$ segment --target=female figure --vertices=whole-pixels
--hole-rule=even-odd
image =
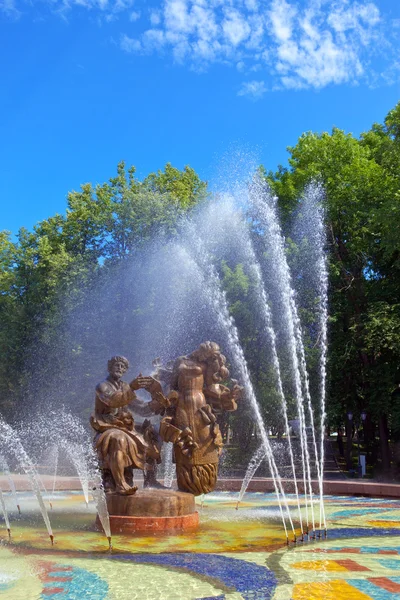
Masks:
[[[237,408],[236,401],[239,397],[242,388],[236,385],[231,390],[219,382],[228,378],[229,372],[225,365],[226,360],[215,342],[206,342],[201,344],[197,350],[187,356],[180,357],[176,360],[170,373],[160,369],[158,375],[159,379],[169,380],[170,392],[167,397],[170,405],[161,423],[160,434],[163,440],[174,444],[174,456],[176,465],[178,489],[197,495],[208,493],[214,489],[217,478],[219,456],[223,447],[222,438],[214,411],[231,411]]]

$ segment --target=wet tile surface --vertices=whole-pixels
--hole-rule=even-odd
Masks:
[[[201,526],[196,533],[167,536],[115,537],[110,555],[103,535],[93,530],[94,508],[84,506],[82,496],[75,494],[58,494],[53,503],[54,509],[50,513],[55,535],[55,546],[51,548],[33,500],[28,494],[21,498],[22,517],[18,520],[12,513],[12,538],[10,543],[3,529],[0,550],[0,597],[6,600],[85,600],[126,600],[241,600],[400,600],[400,502],[381,499],[345,497],[328,497],[325,504],[328,526],[328,537],[294,544],[287,546],[276,499],[272,494],[247,494],[239,509],[235,511],[237,495],[228,493],[212,494],[206,497],[200,516]],[[312,519],[318,524],[319,507],[315,504],[313,516],[309,511],[310,526]],[[296,500],[289,496],[289,503],[295,516]],[[301,532],[297,522],[296,533],[299,540]],[[289,529],[290,541],[294,534]]]

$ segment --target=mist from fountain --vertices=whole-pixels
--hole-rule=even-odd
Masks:
[[[230,260],[233,264],[242,263],[252,282],[252,301],[256,317],[273,370],[273,379],[280,404],[296,497],[299,526],[303,533],[303,522],[297,478],[303,477],[306,532],[310,521],[315,530],[314,505],[306,425],[305,404],[310,423],[314,423],[303,340],[291,275],[285,252],[285,245],[277,215],[276,201],[261,181],[255,178],[249,188],[237,188],[233,196],[226,195],[198,208],[193,215],[180,223],[180,233],[174,242],[156,242],[140,256],[127,261],[125,270],[90,292],[86,305],[82,303],[78,317],[73,313],[65,326],[67,331],[85,322],[83,343],[96,353],[95,358],[93,389],[109,352],[122,353],[135,358],[134,371],[149,372],[149,362],[160,354],[167,361],[194,348],[205,339],[215,339],[227,354],[233,374],[245,387],[245,398],[240,401],[251,406],[262,445],[248,467],[239,498],[240,502],[248,484],[262,460],[266,458],[273,483],[286,536],[290,528],[295,535],[295,526],[278,464],[254,389],[238,327],[229,311],[228,301],[218,272],[223,261]],[[20,429],[31,445],[33,439],[38,448],[34,453],[38,457],[40,448],[57,447],[57,454],[53,467],[53,498],[61,451],[68,455],[78,474],[87,503],[89,499],[89,481],[93,482],[93,495],[104,531],[110,539],[109,519],[97,461],[88,432],[79,420],[68,411],[58,409],[40,414],[36,426],[24,424]],[[326,264],[323,249],[323,214],[318,213],[320,231],[315,266],[323,271],[319,274],[321,295],[319,314],[322,344],[325,354],[321,355],[321,401],[325,398],[326,356]],[[302,474],[297,474],[289,425],[287,398],[291,399],[292,385],[300,423],[300,441],[302,460]],[[152,320],[143,323],[143,331],[131,331],[128,317],[148,297],[152,298]],[[164,486],[171,487],[175,469],[172,459],[172,444],[163,444],[163,466]],[[315,435],[314,445],[319,485],[320,523],[325,525],[322,484],[323,472],[323,442],[318,454]],[[71,397],[79,398],[86,397],[71,386],[81,381],[78,362],[74,362],[72,375],[67,369],[59,378],[72,387]],[[116,289],[121,296],[121,310],[125,310],[119,322],[106,321],[115,302]],[[310,210],[315,217],[315,204],[319,197],[317,193],[308,199]],[[285,353],[290,356],[290,374],[286,370]],[[49,384],[62,398],[59,386]],[[65,334],[61,340],[70,338]]]
[[[5,503],[3,492],[0,487],[0,504],[8,534],[11,535],[10,521],[9,520],[8,514]]]
[[[275,272],[273,280],[275,288],[280,300],[280,306],[288,333],[288,341],[295,387],[295,395],[300,427],[300,438],[303,472],[303,479],[306,515],[307,533],[309,528],[309,519],[308,510],[310,506],[312,530],[315,530],[315,522],[309,453],[303,400],[304,370],[298,355],[299,351],[304,350],[302,343],[295,297],[288,263],[285,251],[285,246],[277,214],[277,199],[273,197],[267,185],[257,176],[250,187],[249,199],[253,208],[252,215],[263,233],[262,241],[268,256],[267,265],[272,265]]]
[[[322,186],[317,183],[311,183],[306,188],[302,196],[293,229],[293,233],[297,243],[302,249],[302,279],[307,282],[307,288],[312,290],[317,301],[317,310],[318,322],[314,345],[320,349],[319,355],[320,421],[320,443],[318,471],[320,502],[320,527],[326,528],[326,523],[323,499],[324,440],[324,434],[326,414],[325,402],[326,396],[327,329],[328,319],[328,266],[326,249],[325,214],[323,204],[324,194]],[[311,407],[311,399],[308,387],[308,402]],[[316,447],[317,443],[314,435],[313,443]]]
[[[70,459],[76,470],[80,481],[86,504],[88,505],[89,501],[89,480],[92,484],[92,494],[103,529],[111,547],[111,533],[109,517],[102,480],[97,458],[87,431],[83,426],[80,420],[69,412],[64,409],[51,415],[51,424],[48,416],[47,421],[50,426],[49,428],[52,432],[52,442],[58,444],[58,448],[63,450]]]
[[[18,498],[16,489],[10,470],[8,463],[5,458],[4,456],[0,456],[0,464],[4,473],[5,473],[9,486],[10,490],[18,512],[20,514],[21,512]]]
[[[16,432],[11,426],[0,419],[0,440],[3,453],[6,448],[10,452],[19,465],[27,475],[37,499],[41,513],[45,523],[52,544],[54,539],[53,533],[49,517],[40,488],[40,484],[37,472],[31,460],[25,450]]]
[[[272,316],[260,266],[250,237],[248,225],[243,214],[237,207],[238,201],[227,193],[216,206],[211,205],[205,222],[211,222],[215,224],[212,230],[208,229],[202,234],[207,236],[207,242],[212,245],[214,252],[218,245],[226,246],[226,239],[227,234],[234,239],[237,245],[236,252],[238,259],[244,261],[255,283],[257,309],[261,318],[266,336],[266,341],[270,345],[277,389],[280,400],[282,413],[284,420],[295,492],[300,528],[303,534],[303,527],[298,487],[292,447],[285,394],[283,390],[281,371],[276,343],[276,336],[272,321]],[[247,189],[239,188],[236,192],[238,199],[243,200],[243,196],[246,196]],[[247,471],[245,478],[249,478],[246,488],[252,477]]]
[[[53,534],[42,491],[48,497],[51,508],[56,486],[56,476],[59,469],[60,451],[64,452],[76,470],[81,484],[86,504],[89,502],[89,480],[93,486],[92,493],[103,529],[110,542],[111,534],[105,495],[96,455],[87,431],[80,420],[62,407],[61,410],[35,414],[29,422],[20,424],[18,432],[3,421],[0,421],[0,446],[3,452],[6,448],[12,451],[13,458],[28,476],[33,490],[36,496],[51,539],[53,539]],[[25,444],[33,444],[32,452],[38,457],[47,458],[54,453],[58,459],[53,461],[53,470],[52,492],[48,493],[39,473],[25,450]]]
[[[53,455],[53,467],[52,469],[53,473],[53,477],[52,490],[50,499],[51,501],[51,506],[53,504],[56,489],[57,477],[58,466],[59,454],[58,446],[57,445],[53,445],[51,455]]]
[[[173,462],[173,447],[172,443],[168,443],[164,442],[163,447],[163,459],[164,463],[163,474],[164,486],[167,488],[171,488],[172,484],[175,474],[175,465]]]
[[[228,347],[236,371],[245,390],[246,397],[254,412],[258,429],[262,440],[279,504],[282,521],[287,535],[287,529],[282,507],[282,502],[285,507],[290,526],[295,537],[295,530],[288,503],[273,454],[267,431],[265,427],[253,387],[246,360],[240,343],[238,331],[233,318],[229,313],[228,303],[217,272],[203,242],[189,226],[187,232],[192,240],[190,248],[194,255],[194,260],[197,265],[196,271],[201,275],[203,289],[210,305],[213,309],[215,318],[225,334]]]
[[[266,455],[264,447],[260,446],[256,451],[252,457],[247,468],[242,484],[239,494],[236,506],[236,509],[238,509],[239,505],[242,500],[245,493],[250,482],[263,461],[266,459]]]
[[[81,485],[86,505],[90,504],[89,503],[89,477],[87,461],[84,455],[83,456],[81,450],[78,445],[67,444],[64,442],[61,446],[70,459],[75,468],[79,478]]]

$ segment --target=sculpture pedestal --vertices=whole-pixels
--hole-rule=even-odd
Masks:
[[[112,493],[106,495],[108,511],[110,516],[111,534],[138,534],[196,529],[199,522],[199,517],[195,505],[195,497],[191,494],[165,489],[150,489],[139,490],[133,496],[125,496]],[[98,516],[95,523],[101,528]]]

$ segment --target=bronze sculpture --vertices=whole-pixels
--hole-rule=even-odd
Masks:
[[[158,405],[162,398],[156,399],[149,403],[144,403],[136,397],[135,390],[143,388],[151,390],[153,378],[139,376],[128,384],[121,379],[129,366],[128,360],[121,356],[115,356],[108,361],[108,368],[109,374],[105,381],[97,385],[96,390],[95,411],[90,420],[91,425],[96,432],[94,440],[94,445],[98,455],[105,491],[109,493],[113,492],[124,495],[133,495],[137,489],[133,484],[133,469],[141,469],[144,473],[144,486],[160,486],[155,478],[156,465],[160,462],[160,442],[150,422],[146,419],[142,425],[141,431],[136,427],[132,413],[127,407],[131,402],[135,412],[146,417],[160,410]]]
[[[201,343],[198,349],[186,356],[181,356],[168,368],[163,369],[159,363],[155,378],[139,376],[128,384],[121,379],[130,364],[123,356],[115,356],[108,363],[109,376],[96,387],[95,413],[91,418],[91,425],[96,432],[94,442],[102,472],[105,491],[127,496],[135,494],[137,487],[133,485],[133,468],[144,471],[144,487],[161,487],[155,477],[156,464],[160,462],[160,439],[150,422],[146,419],[141,428],[135,427],[134,418],[127,405],[131,404],[134,411],[146,417],[156,414],[161,414],[160,436],[163,441],[173,443],[178,485],[179,490],[190,493],[196,496],[213,490],[217,480],[218,462],[223,445],[221,433],[217,421],[217,414],[223,411],[235,411],[242,389],[234,379],[232,389],[221,383],[230,377],[225,358],[216,342]],[[137,389],[145,389],[150,392],[152,398],[149,403],[141,402],[134,393]],[[165,397],[160,382],[165,383],[169,389]]]
[[[156,378],[167,383],[170,391],[166,398],[170,405],[163,409],[165,415],[160,425],[160,434],[163,440],[174,444],[174,457],[176,464],[177,480],[179,490],[198,495],[211,492],[216,485],[219,458],[223,445],[222,438],[216,416],[216,412],[237,410],[237,402],[243,389],[233,380],[234,384],[232,390],[221,383],[229,377],[229,372],[226,366],[226,359],[222,354],[218,345],[213,342],[204,342],[191,355],[179,357],[170,369],[159,368]],[[160,399],[161,391],[154,383],[152,396],[154,400]]]

